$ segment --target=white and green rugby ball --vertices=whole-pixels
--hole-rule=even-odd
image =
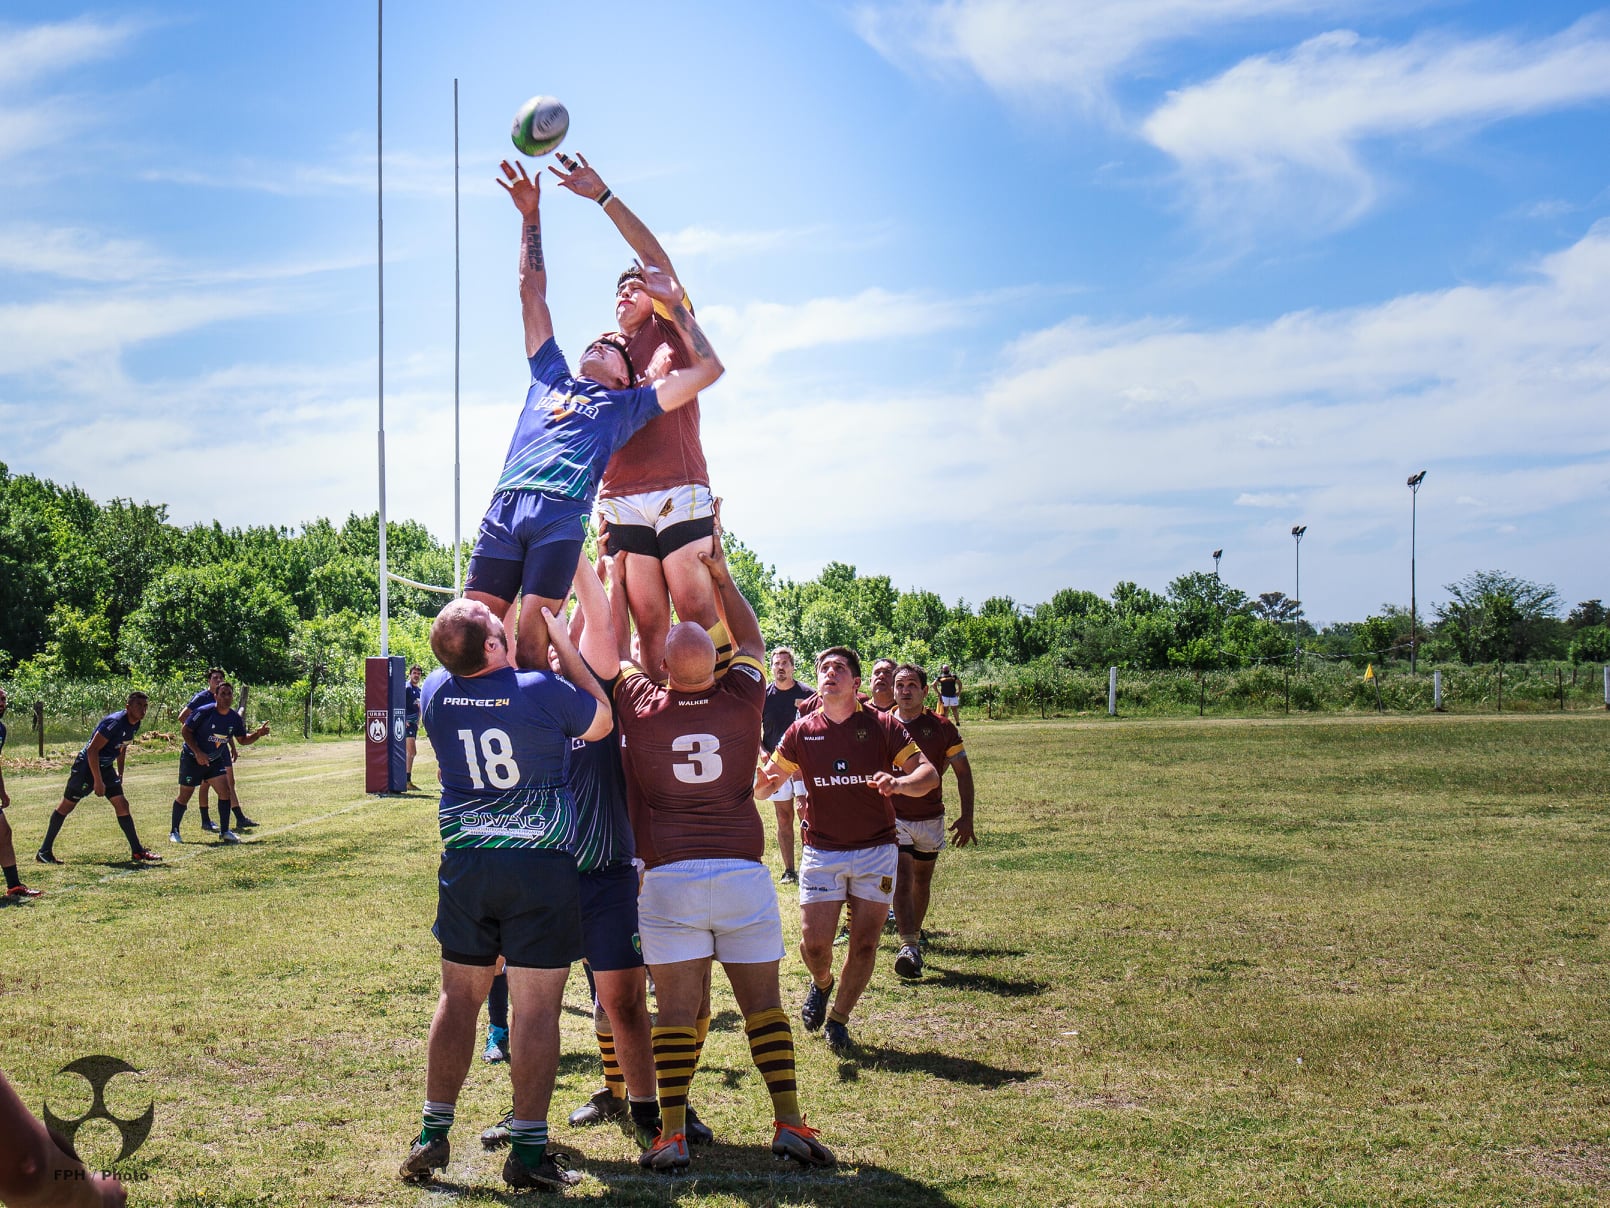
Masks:
[[[521,153],[530,156],[541,156],[550,153],[560,145],[568,131],[569,117],[567,109],[558,99],[548,96],[536,96],[524,103],[516,114],[511,133],[512,142]]]

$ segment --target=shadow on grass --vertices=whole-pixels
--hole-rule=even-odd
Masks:
[[[857,1081],[861,1066],[899,1073],[919,1073],[945,1080],[993,1089],[1010,1083],[1025,1082],[1040,1077],[1041,1070],[1021,1070],[995,1066],[971,1059],[933,1052],[911,1052],[885,1047],[862,1045],[852,1054],[852,1058],[839,1063],[839,1081]]]
[[[719,1144],[694,1150],[691,1170],[675,1175],[646,1172],[633,1161],[588,1159],[572,1145],[554,1145],[586,1179],[574,1190],[584,1195],[602,1185],[610,1205],[670,1205],[686,1199],[716,1197],[755,1208],[801,1203],[858,1208],[888,1203],[906,1208],[953,1208],[954,1202],[944,1194],[896,1172],[870,1165],[810,1170],[773,1158],[764,1144],[738,1146]],[[442,1204],[466,1202],[530,1206],[530,1193],[513,1192],[500,1182],[502,1155],[488,1155],[489,1167],[472,1183],[442,1177],[420,1187],[433,1201]]]
[[[1000,977],[985,973],[964,972],[956,970],[937,968],[928,964],[922,984],[985,993],[1004,998],[1032,997],[1043,993],[1049,988],[1047,983],[1031,980],[1019,980]]]

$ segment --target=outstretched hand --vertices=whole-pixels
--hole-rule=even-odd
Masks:
[[[550,164],[549,169],[558,179],[561,186],[579,195],[595,201],[604,196],[608,189],[596,170],[592,169],[584,157],[578,153],[574,159],[564,152],[558,152],[555,157],[563,167],[564,171]]]
[[[536,179],[529,178],[522,162],[503,160],[500,165],[504,178],[496,181],[509,195],[522,215],[529,216],[537,214],[540,206],[540,173]]]
[[[664,304],[669,308],[681,304],[686,294],[677,279],[666,271],[653,265],[641,266],[642,270],[644,290],[655,300]]]

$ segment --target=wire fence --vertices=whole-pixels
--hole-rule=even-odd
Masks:
[[[1418,672],[1375,666],[1372,678],[1352,665],[1305,660],[1294,667],[1289,659],[1282,665],[1266,663],[1228,671],[1118,671],[1116,709],[1118,716],[1266,716],[1299,713],[1350,712],[1418,713],[1437,709],[1436,684],[1441,683],[1440,710],[1449,713],[1528,712],[1605,710],[1605,670],[1597,665],[1556,662],[1513,664],[1419,666]],[[964,686],[963,702],[967,715],[991,718],[1070,716],[1107,713],[1109,700],[1108,673],[1030,665]]]

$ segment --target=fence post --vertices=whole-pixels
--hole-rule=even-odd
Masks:
[[[43,759],[45,742],[44,702],[40,700],[35,702],[33,709],[34,728],[37,734],[37,746],[39,758]],[[1607,668],[1607,707],[1610,707],[1610,668]]]
[[[1284,701],[1283,708],[1285,713],[1289,715],[1289,702],[1290,696],[1289,689],[1290,669],[1287,667],[1283,669],[1284,673]]]
[[[1435,670],[1433,675],[1434,711],[1443,712],[1442,674],[1441,670]]]
[[[249,685],[243,685],[241,691],[240,712],[244,723],[248,713],[249,703]]]
[[[1502,712],[1503,682],[1503,662],[1497,663],[1497,712]]]
[[[1116,716],[1117,710],[1117,692],[1118,670],[1116,666],[1109,666],[1108,698],[1108,716]],[[1606,694],[1607,708],[1610,708],[1610,667],[1606,668],[1606,678],[1607,690]]]
[[[1563,676],[1563,670],[1557,667],[1557,687],[1561,711],[1565,711],[1565,698]]]
[[[1199,689],[1199,717],[1205,716],[1205,679],[1203,673],[1199,670],[1197,674]]]
[[[1610,711],[1610,664],[1606,664],[1603,669],[1604,687],[1604,700],[1606,709]]]

